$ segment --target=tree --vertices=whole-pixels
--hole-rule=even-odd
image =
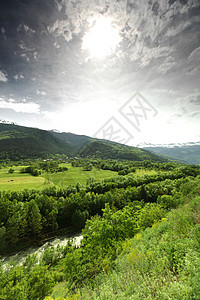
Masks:
[[[39,209],[37,204],[35,200],[32,199],[29,203],[29,225],[32,233],[34,237],[39,236],[41,232],[42,228],[42,222],[41,224],[42,216]]]
[[[12,168],[11,167],[8,171],[8,173],[12,174],[13,172],[14,174],[14,169]]]

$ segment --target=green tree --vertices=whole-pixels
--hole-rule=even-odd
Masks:
[[[12,173],[10,174],[14,173],[14,169],[12,168],[11,167],[8,171],[8,173]]]
[[[39,236],[40,236],[42,228],[42,216],[39,209],[37,204],[35,200],[32,199],[29,203],[29,224],[31,232],[32,233],[34,237]]]

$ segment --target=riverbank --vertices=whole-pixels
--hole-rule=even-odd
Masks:
[[[60,247],[65,247],[70,240],[74,246],[79,246],[83,237],[81,233],[77,233],[76,235],[71,236],[67,235],[63,236],[58,236],[50,238],[40,246],[33,246],[23,250],[7,255],[1,256],[0,261],[3,267],[3,269],[6,269],[8,265],[9,266],[22,265],[26,259],[29,255],[36,255],[36,258],[39,263],[42,257],[42,256],[47,249],[52,247],[56,248],[59,244]]]
[[[24,251],[29,248],[33,247],[37,247],[41,246],[45,243],[52,240],[53,239],[64,236],[69,238],[73,236],[78,235],[80,232],[81,231],[77,232],[77,231],[74,227],[70,226],[72,227],[63,228],[59,229],[54,232],[44,234],[39,237],[35,238],[24,239],[23,242],[18,243],[14,246],[7,248],[9,247],[7,247],[0,252],[0,257],[2,256],[13,255],[18,252],[20,251]]]

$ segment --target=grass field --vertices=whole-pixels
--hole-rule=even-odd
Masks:
[[[20,169],[26,166],[13,166],[14,173],[10,174],[9,171],[10,167],[0,169],[0,191],[4,190],[8,190],[15,191],[13,190],[34,189],[43,189],[48,187],[54,185],[61,187],[65,187],[71,185],[75,185],[78,181],[81,185],[85,186],[87,182],[87,179],[93,178],[95,182],[108,178],[112,177],[117,176],[117,172],[112,171],[93,168],[91,171],[84,171],[82,167],[72,167],[71,164],[61,164],[61,166],[67,166],[68,170],[63,172],[57,173],[50,173],[42,172],[42,175],[37,177],[32,176],[29,174],[21,174]],[[137,169],[134,175],[141,176],[145,174],[152,175],[157,172],[154,170]]]
[[[71,185],[76,185],[77,181],[82,185],[86,185],[87,179],[93,177],[95,181],[97,181],[117,175],[117,172],[106,170],[101,170],[94,168],[90,171],[83,171],[83,168],[79,167],[71,167],[71,164],[63,165],[68,167],[68,171],[57,173],[50,173],[42,172],[42,175],[37,177],[32,176],[29,174],[21,174],[20,169],[26,166],[13,166],[14,173],[10,174],[9,171],[10,167],[0,169],[0,191],[6,190],[5,191],[9,190],[14,191],[14,190],[33,189],[43,189],[48,187],[54,185],[61,187],[65,187]]]
[[[52,185],[52,183],[45,183],[45,179],[41,176],[37,177],[32,176],[29,174],[21,174],[20,171],[23,166],[13,166],[12,168],[14,169],[14,173],[10,174],[8,172],[10,168],[4,168],[0,169],[0,191],[5,191],[9,190],[13,191],[15,190],[17,191],[25,189],[43,189],[47,187]]]
[[[67,166],[68,170],[60,173],[46,174],[47,173],[41,175],[47,178],[45,179],[49,178],[49,180],[55,184],[55,185],[65,187],[65,186],[74,185],[78,182],[82,185],[86,185],[87,179],[92,178],[94,178],[94,181],[98,181],[101,180],[115,176],[117,176],[117,172],[106,170],[101,170],[94,168],[90,171],[83,171],[83,167],[72,167],[71,164],[66,164],[62,166]]]
[[[136,169],[136,172],[134,174],[139,176],[146,175],[154,175],[158,173],[156,170],[141,169]]]

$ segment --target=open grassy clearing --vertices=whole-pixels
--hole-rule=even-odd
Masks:
[[[31,189],[43,189],[52,185],[51,181],[50,183],[45,183],[45,179],[42,177],[35,177],[29,174],[21,174],[20,171],[23,166],[13,166],[12,169],[14,169],[14,173],[10,174],[8,172],[10,168],[11,167],[0,169],[0,190],[2,191],[6,191],[10,190],[12,191],[16,190]]]
[[[64,164],[60,166],[67,166],[68,170],[61,173],[55,173],[51,174],[43,173],[42,175],[43,177],[52,182],[56,185],[60,186],[65,187],[65,186],[74,185],[78,182],[82,185],[86,185],[87,181],[87,179],[92,178],[94,178],[94,181],[98,181],[115,176],[117,176],[117,172],[108,170],[97,169],[93,167],[94,168],[90,171],[84,171],[82,167],[72,167],[71,164],[64,165]]]
[[[135,175],[141,176],[144,175],[154,175],[158,173],[159,172],[155,170],[151,170],[138,168],[139,169],[136,169]]]
[[[88,179],[93,178],[94,182],[97,182],[107,178],[117,176],[117,172],[113,171],[94,168],[90,171],[84,171],[82,167],[72,167],[70,163],[68,164],[60,164],[61,167],[67,167],[68,171],[57,173],[47,173],[43,171],[41,176],[35,177],[29,174],[21,174],[20,171],[24,166],[12,166],[12,169],[14,169],[14,173],[10,174],[9,171],[10,167],[0,168],[0,190],[11,190],[36,189],[43,189],[48,187],[54,185],[61,187],[65,187],[71,185],[76,185],[77,182],[84,186],[86,185]],[[141,176],[146,174],[149,175],[153,175],[158,173],[154,170],[137,169],[134,175]]]

